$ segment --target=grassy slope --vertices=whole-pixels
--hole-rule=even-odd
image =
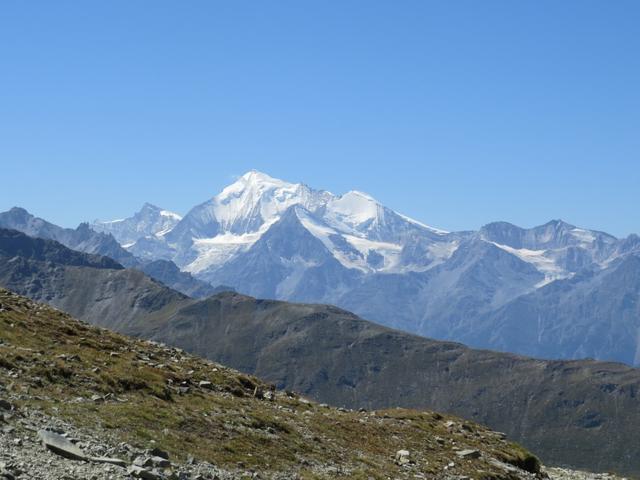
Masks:
[[[312,403],[293,394],[277,392],[273,401],[254,396],[255,390],[270,391],[270,387],[254,378],[179,351],[148,342],[134,340],[78,321],[61,312],[0,289],[0,384],[21,395],[23,407],[39,408],[97,432],[105,429],[123,441],[145,448],[151,439],[181,460],[191,455],[226,468],[253,468],[262,472],[297,472],[304,478],[317,478],[332,468],[350,478],[372,478],[413,477],[415,473],[440,474],[450,461],[457,463],[452,473],[478,478],[508,478],[503,470],[487,462],[490,457],[514,464],[534,466],[536,459],[519,446],[502,440],[499,435],[475,424],[435,413],[399,409],[371,412],[341,411]],[[401,449],[410,449],[414,466],[402,468],[394,464],[394,453]],[[484,457],[474,460],[458,460],[454,449],[479,448]],[[95,394],[111,395],[104,403],[89,400]],[[200,381],[212,382],[211,388],[198,387]]]

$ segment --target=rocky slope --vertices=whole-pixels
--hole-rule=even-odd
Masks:
[[[209,283],[194,278],[191,274],[181,271],[172,261],[159,259],[160,260],[150,260],[142,263],[137,268],[149,276],[171,288],[191,297],[198,298],[204,298],[214,294],[222,290],[234,290],[233,288],[221,286],[214,287]]]
[[[186,296],[165,286],[135,269],[127,269],[105,257],[98,257],[73,251],[54,241],[32,238],[16,231],[0,229],[0,285],[75,314],[91,322],[109,325],[113,328],[144,320],[147,316],[168,306],[191,300]]]
[[[504,436],[471,422],[436,413],[402,409],[367,411],[339,410],[308,401],[294,393],[279,391],[255,378],[159,344],[137,341],[80,322],[58,311],[0,289],[0,477],[11,478],[144,478],[148,479],[307,478],[453,478],[532,479],[541,474],[538,460],[519,446],[504,440]]]
[[[67,248],[58,242],[29,237],[22,233],[15,230],[0,229],[0,256],[7,258],[20,258],[31,261],[91,268],[121,270],[125,267],[108,257],[80,252]]]
[[[50,303],[88,321],[133,335],[165,341],[189,351],[266,378],[281,387],[297,390],[324,402],[355,408],[405,407],[428,408],[454,413],[504,431],[542,456],[544,461],[593,469],[640,473],[639,454],[636,440],[640,421],[636,394],[640,386],[640,371],[621,365],[589,361],[551,362],[467,348],[461,345],[430,340],[375,325],[334,307],[258,300],[237,294],[221,294],[206,300],[194,300],[169,289],[134,270],[67,265],[51,257],[46,260],[19,256],[0,258],[0,283],[28,296]],[[25,237],[24,241],[43,242]]]
[[[559,280],[531,293],[520,297],[496,310],[477,317],[475,335],[460,335],[460,339],[474,345],[493,345],[502,350],[511,348],[526,354],[547,357],[561,356],[568,358],[610,358],[633,365],[640,365],[640,345],[637,334],[640,327],[640,256],[628,255],[613,262],[606,269],[595,271],[585,271],[569,279]]]

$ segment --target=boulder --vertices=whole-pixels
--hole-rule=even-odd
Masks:
[[[74,460],[88,460],[88,458],[83,451],[63,436],[53,432],[45,430],[39,430],[37,434],[45,447],[55,453],[66,458]]]
[[[157,447],[155,447],[149,451],[150,454],[154,456],[161,457],[168,460],[169,458],[169,453]]]

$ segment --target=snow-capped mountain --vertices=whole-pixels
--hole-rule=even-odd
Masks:
[[[142,208],[131,217],[123,219],[119,219],[108,221],[95,220],[91,225],[92,229],[99,232],[108,233],[112,234],[120,244],[126,247],[130,246],[141,238],[151,236],[161,237],[173,229],[182,218],[180,215],[160,208],[149,203],[145,203]]]
[[[303,227],[325,247],[338,262],[346,268],[367,272],[400,272],[424,270],[435,262],[444,260],[454,251],[456,240],[442,231],[429,227],[385,207],[367,194],[355,191],[340,195],[313,189],[301,183],[289,183],[256,171],[250,171],[213,198],[195,207],[168,232],[139,235],[135,244],[125,244],[131,251],[142,258],[171,258],[185,270],[206,279],[225,264],[249,249],[272,227],[280,221],[286,211],[293,206],[300,207],[305,213],[300,214]],[[129,232],[141,232],[145,229],[134,225],[133,218],[118,222],[101,223],[108,226],[127,223]],[[422,249],[420,258],[408,256],[405,247]],[[123,242],[133,240],[129,234]]]
[[[387,208],[365,193],[353,191],[340,195],[280,180],[252,170],[210,199],[192,209],[171,228],[149,228],[127,219],[130,235],[120,237],[130,252],[147,261],[157,259],[172,260],[183,270],[214,285],[225,284],[252,296],[334,304],[386,325],[437,338],[464,341],[473,346],[568,358],[578,355],[640,363],[639,343],[613,341],[640,328],[640,292],[636,287],[640,273],[640,263],[627,259],[640,257],[640,238],[634,235],[621,240],[605,233],[580,228],[558,220],[528,230],[505,222],[492,223],[475,232],[447,232],[426,225]],[[608,295],[606,315],[589,303],[594,297],[603,298],[599,289],[614,291],[606,285],[616,285],[616,295]],[[561,305],[561,312],[548,305]],[[584,313],[587,303],[592,311]]]
[[[603,267],[616,256],[615,250],[619,242],[616,238],[606,233],[578,228],[560,220],[554,220],[544,225],[528,229],[523,229],[505,222],[497,222],[486,225],[479,232],[480,238],[493,244],[517,256],[522,260],[535,266],[537,270],[545,275],[545,279],[536,286],[541,287],[555,280],[569,278],[582,269],[592,265]]]

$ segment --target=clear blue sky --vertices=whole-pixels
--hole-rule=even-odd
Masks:
[[[182,213],[218,192],[233,176],[254,168],[281,178],[340,193],[353,189],[366,191],[390,207],[435,226],[451,230],[476,228],[495,219],[530,226],[555,218],[621,235],[640,230],[640,0],[532,1],[234,1],[41,1],[3,0],[0,7],[0,211],[17,204],[61,225],[74,226],[84,219],[120,217],[132,213],[146,200]]]

